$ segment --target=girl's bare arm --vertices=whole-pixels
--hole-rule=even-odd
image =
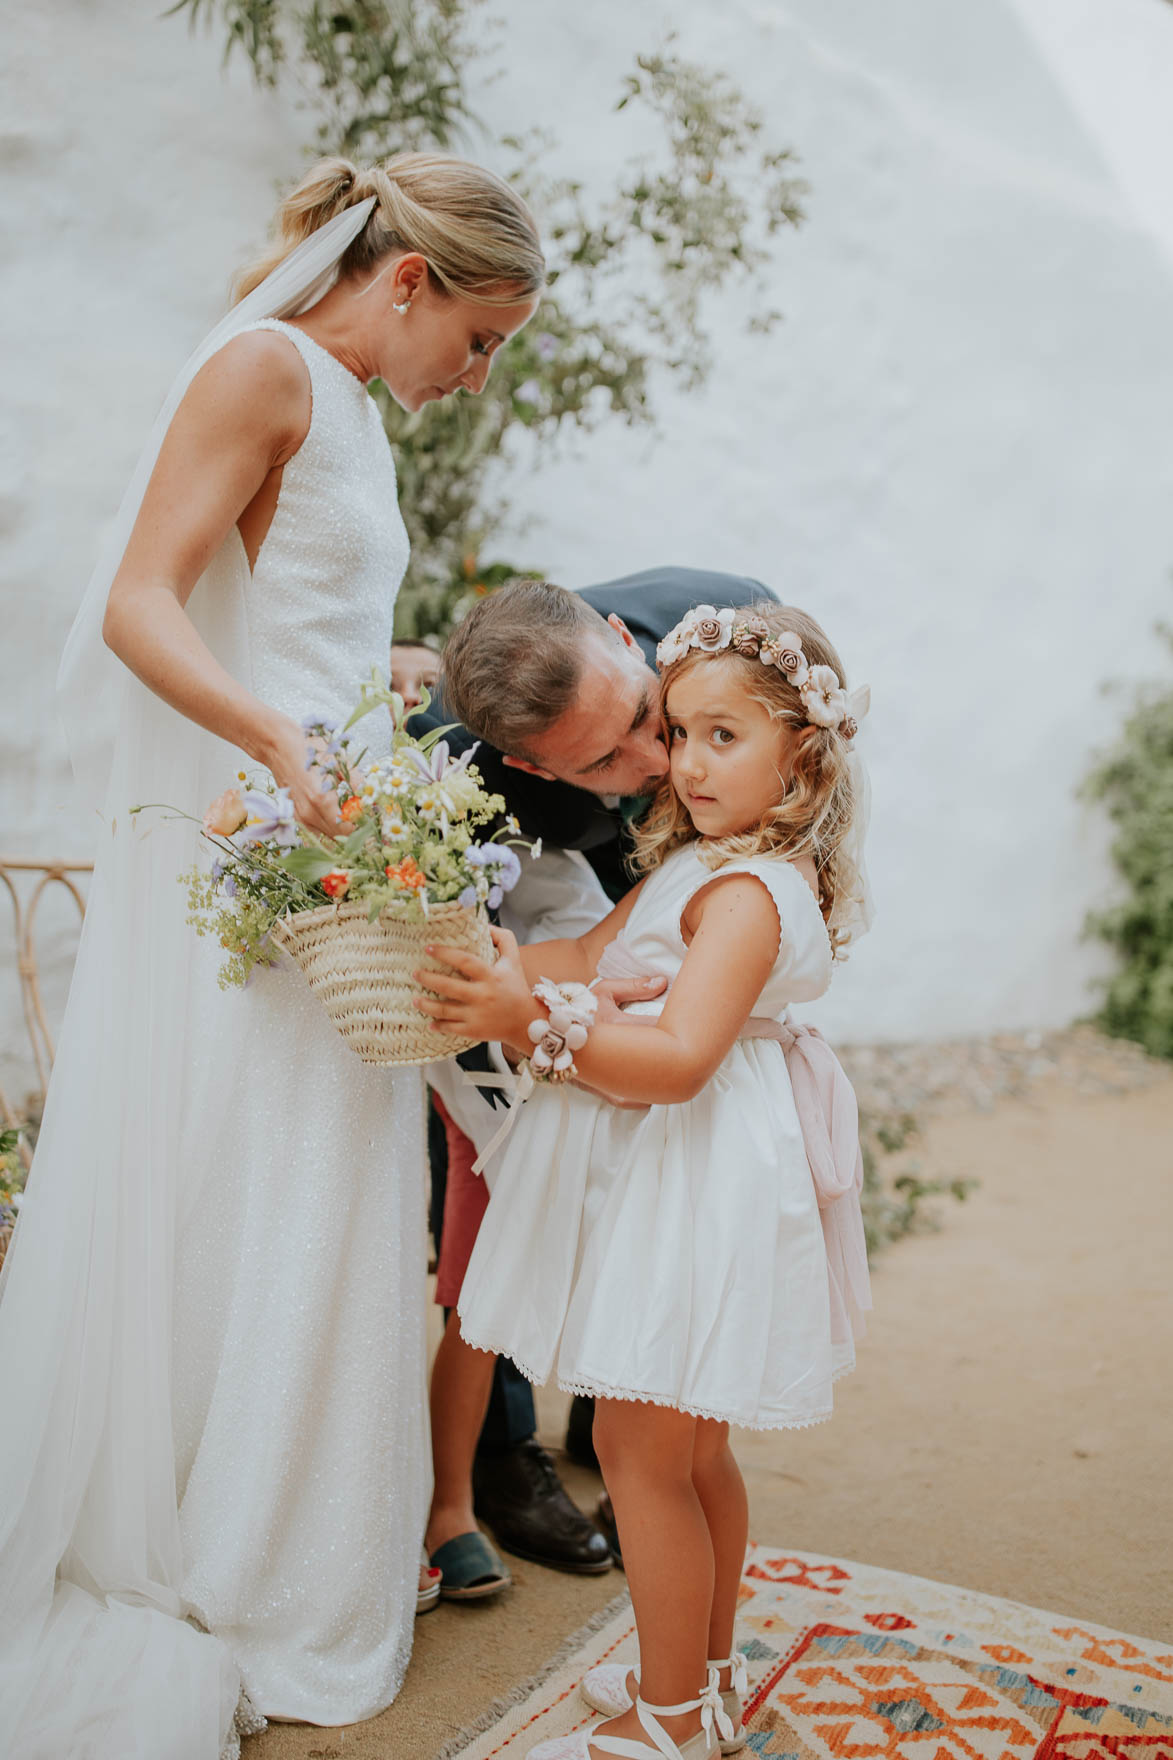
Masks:
[[[713,1076],[749,1017],[778,954],[779,922],[776,908],[765,886],[751,875],[714,876],[688,913],[696,931],[663,1013],[654,1024],[598,1024],[574,1059],[583,1082],[600,1091],[643,1104],[674,1104],[693,1098]],[[577,977],[578,973],[554,972],[542,959],[545,943],[518,950],[512,937],[495,932],[502,958],[491,968],[471,955],[440,947],[429,950],[448,965],[450,972],[420,974],[436,1000],[422,999],[417,1004],[444,1032],[525,1045],[529,1021],[543,1013],[529,992],[536,977]]]

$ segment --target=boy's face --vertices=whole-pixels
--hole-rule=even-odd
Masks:
[[[390,652],[390,687],[403,697],[407,711],[420,704],[424,687],[434,692],[440,669],[440,656],[427,646],[409,643],[393,643]]]

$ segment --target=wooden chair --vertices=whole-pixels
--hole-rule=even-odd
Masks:
[[[26,1037],[31,1050],[37,1081],[33,1102],[42,1104],[55,1054],[55,1038],[47,1017],[38,958],[38,912],[50,887],[63,886],[77,908],[79,928],[85,912],[85,898],[80,880],[92,872],[92,863],[26,860],[0,856],[0,887],[7,891],[12,909],[13,941]],[[0,1117],[10,1128],[25,1121],[0,1086]],[[23,1140],[19,1149],[26,1166],[31,1165],[32,1150]],[[0,965],[5,961],[5,941],[0,936]]]

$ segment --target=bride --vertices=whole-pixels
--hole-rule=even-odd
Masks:
[[[290,792],[300,821],[320,833],[339,826],[337,803],[306,768],[302,717],[344,717],[373,664],[386,667],[396,593],[409,556],[391,455],[366,383],[379,376],[404,409],[485,384],[494,354],[534,313],[545,270],[533,219],[513,190],[489,172],[452,158],[406,154],[364,173],[338,158],[315,165],[280,208],[280,244],[242,280],[240,301],[182,371],[155,428],[68,642],[58,685],[80,782],[103,821],[92,894],[30,1185],[0,1287],[0,1753],[38,1760],[213,1760],[231,1745],[241,1683],[257,1712],[334,1726],[374,1715],[396,1696],[408,1661],[428,1490],[424,1344],[425,1196],[422,1085],[416,1072],[372,1069],[355,1058],[294,973],[264,972],[244,993],[217,988],[218,949],[194,938],[177,876],[197,856],[190,828],[130,809],[160,801],[198,812],[245,768],[263,766]]]

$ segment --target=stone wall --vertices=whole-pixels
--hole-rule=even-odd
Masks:
[[[522,451],[501,473],[513,511],[504,553],[576,586],[666,560],[756,574],[823,618],[857,679],[871,680],[875,706],[866,739],[875,793],[871,863],[880,917],[820,1014],[845,1039],[909,1038],[1061,1025],[1086,1010],[1100,955],[1079,940],[1084,911],[1110,885],[1103,828],[1074,790],[1122,711],[1101,687],[1160,668],[1151,625],[1166,609],[1173,550],[1171,270],[1126,174],[1162,126],[1154,96],[1173,81],[1173,10],[1144,12],[1144,67],[1166,56],[1165,81],[1118,79],[1089,122],[1076,78],[1046,47],[1050,0],[886,0],[727,0],[726,5],[550,7],[548,0],[499,0],[505,54],[481,104],[501,125],[531,122],[557,131],[557,162],[590,182],[609,178],[640,145],[638,124],[613,112],[623,70],[672,23],[683,52],[729,70],[800,152],[811,187],[808,224],[777,247],[771,296],[787,320],[769,339],[746,335],[749,299],[725,294],[710,309],[719,337],[717,371],[700,395],[664,390],[655,434],[608,427],[536,471]],[[7,41],[0,143],[0,279],[8,346],[0,461],[1,845],[8,853],[85,854],[94,839],[74,815],[51,700],[56,659],[101,534],[171,373],[219,310],[229,273],[261,236],[277,180],[296,172],[307,122],[288,97],[256,93],[241,66],[222,72],[219,43],[143,6],[95,9],[76,0],[45,0]],[[1074,16],[1102,26],[1111,0],[1082,0]],[[11,997],[0,991],[0,1046],[12,1043]],[[1147,0],[1130,0],[1114,17],[1139,19]]]

